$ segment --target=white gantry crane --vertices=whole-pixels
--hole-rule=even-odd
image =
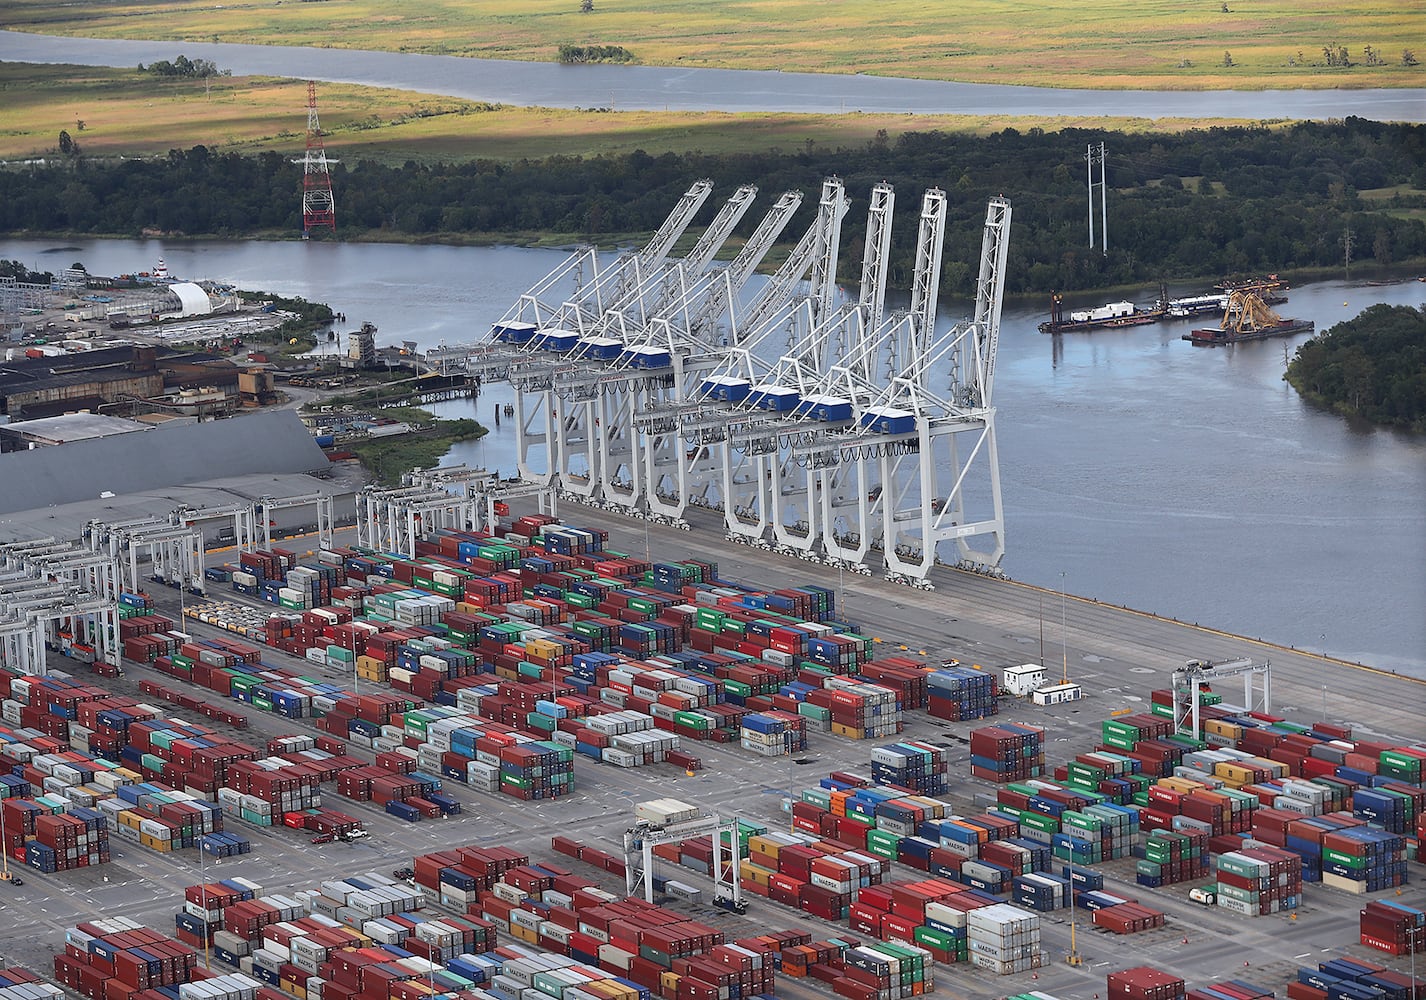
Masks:
[[[840,301],[836,283],[842,224],[850,205],[840,179],[825,180],[813,220],[783,265],[745,303],[742,293],[754,270],[800,207],[801,196],[791,191],[777,200],[730,266],[713,262],[752,204],[757,191],[743,186],[726,202],[686,258],[670,252],[711,193],[704,180],[691,187],[646,247],[602,268],[593,251],[581,251],[519,299],[482,345],[432,351],[427,360],[508,381],[515,387],[520,476],[571,499],[682,525],[689,506],[722,510],[727,537],[862,572],[878,560],[889,579],[921,586],[939,561],[996,568],[1004,552],[993,386],[1011,213],[1009,202],[997,197],[987,205],[973,316],[938,333],[936,319],[947,211],[944,191],[926,191],[921,204],[910,309],[889,314],[885,304],[895,196],[890,184],[874,185],[869,202],[860,291],[855,301]]]
[[[647,902],[654,902],[655,856],[652,851],[657,846],[705,836],[710,837],[713,855],[711,875],[714,884],[713,905],[738,913],[746,912],[738,869],[738,849],[739,825],[736,818],[726,819],[675,799],[660,799],[638,804],[635,809],[635,824],[624,832],[623,843],[626,877],[626,894],[631,897],[643,895]],[[729,835],[729,843],[723,844],[724,833]]]
[[[1244,684],[1244,699],[1241,706],[1245,711],[1271,713],[1271,677],[1269,661],[1241,658],[1221,661],[1188,661],[1183,668],[1177,669],[1172,673],[1172,685],[1175,731],[1199,739],[1202,735],[1200,712],[1200,692],[1220,680],[1224,681],[1241,677]],[[1260,682],[1260,694],[1256,689]]]

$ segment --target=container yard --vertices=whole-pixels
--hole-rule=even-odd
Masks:
[[[146,990],[181,1000],[409,1000],[451,991],[489,998],[816,996],[1037,996],[1329,997],[1407,996],[1413,952],[1426,944],[1417,848],[1426,811],[1419,684],[1368,671],[1345,673],[1355,695],[1332,698],[1326,720],[1311,659],[1271,650],[1279,709],[1234,709],[1238,680],[1199,692],[1197,736],[1175,729],[1171,674],[1181,659],[1242,654],[1244,643],[1086,603],[1067,647],[1115,662],[1075,672],[1084,700],[1044,706],[998,691],[997,668],[1025,660],[1016,640],[1033,626],[1007,622],[1027,587],[966,575],[963,589],[926,595],[871,581],[814,579],[805,564],[739,549],[734,562],[684,532],[627,527],[592,511],[565,524],[516,518],[492,538],[428,532],[415,558],[339,549],[246,549],[208,557],[229,588],[185,605],[163,586],[125,598],[119,674],[52,653],[51,674],[4,677],[4,860],[23,886],[0,886],[4,959],[86,997],[129,1000]],[[654,905],[627,894],[626,830],[652,837]],[[714,886],[714,838],[698,825],[716,813],[739,891]]]

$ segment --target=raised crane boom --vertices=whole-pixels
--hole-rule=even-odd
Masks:
[[[764,217],[753,234],[689,321],[689,330],[695,336],[710,339],[716,323],[755,271],[800,206],[803,197],[800,191],[788,191],[783,194]]]
[[[988,204],[981,255],[980,271],[977,282],[975,324],[983,368],[980,377],[979,398],[971,402],[986,407],[991,405],[1003,299],[1003,279],[1008,251],[1011,216],[1011,206],[1005,198],[993,198]]]

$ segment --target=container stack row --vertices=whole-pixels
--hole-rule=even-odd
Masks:
[[[1159,778],[1146,792],[1147,803],[1141,810],[1141,823],[1146,829],[1199,833],[1212,837],[1250,832],[1253,827],[1253,815],[1261,804],[1260,798],[1252,793],[1218,784],[1209,776],[1200,781],[1184,777]]]
[[[1157,830],[1147,834],[1141,853],[1136,850],[1136,880],[1138,884],[1152,888],[1201,879],[1209,874],[1209,860],[1208,837],[1204,834]]]
[[[849,910],[849,926],[853,931],[925,949],[934,961],[945,963],[967,963],[972,961],[970,914],[997,905],[999,901],[992,896],[947,879],[929,879],[914,882],[897,881],[864,890]]]
[[[1350,727],[1320,722],[1305,726],[1259,712],[1233,713],[1221,705],[1221,696],[1201,691],[1202,742],[1213,749],[1234,749],[1287,765],[1289,775],[1302,778],[1341,777],[1375,788],[1379,782],[1397,782],[1420,787],[1426,762],[1426,746],[1405,742],[1387,742],[1354,738]],[[1152,713],[1169,721],[1173,716],[1172,692],[1165,690],[1152,691]]]
[[[263,892],[260,885],[247,879],[235,878],[185,887],[183,907],[175,914],[175,932],[179,941],[196,949],[213,946],[215,934],[221,932],[224,926],[223,913],[226,908],[238,902],[252,900]]]
[[[1038,776],[1044,771],[1044,729],[1012,723],[1004,723],[974,730],[970,733],[971,775],[990,781],[1002,783],[1021,781]]]
[[[1426,953],[1426,911],[1391,900],[1373,900],[1360,911],[1360,943],[1392,955]]]
[[[1041,947],[1039,915],[1005,903],[971,910],[967,915],[967,937],[971,964],[1000,975],[1024,972],[1041,967],[1047,957]]]
[[[9,857],[40,872],[52,873],[105,864],[111,860],[107,818],[102,812],[74,807],[63,813],[42,812],[33,800],[7,798],[3,804],[7,842],[3,848]]]
[[[68,742],[73,749],[97,755],[116,756],[127,742],[126,732],[130,722],[157,717],[161,713],[154,706],[137,704],[133,699],[114,695],[101,688],[79,683],[60,675],[31,676],[0,670],[0,714],[9,725],[37,730],[56,739]]]
[[[1246,916],[1262,916],[1295,909],[1300,905],[1302,888],[1301,859],[1291,852],[1268,846],[1258,846],[1217,855],[1214,859],[1217,905],[1221,908]]]
[[[966,667],[950,667],[931,671],[926,678],[928,692],[927,711],[933,717],[950,721],[962,721],[990,717],[998,714],[998,690],[994,675]]]
[[[61,1000],[64,994],[62,989],[52,983],[46,982],[34,973],[22,967],[13,965],[0,965],[0,1000]]]
[[[938,799],[912,795],[895,788],[871,785],[870,780],[839,772],[822,780],[822,787],[804,790],[792,809],[795,830],[831,839],[883,859],[999,895],[1010,892],[1014,877],[1048,870],[1053,859],[1049,844],[1026,836],[1016,818],[991,812],[970,816],[948,816],[946,804]]]
[[[746,852],[738,858],[739,879],[746,891],[830,920],[842,920],[858,894],[866,888],[880,883],[888,867],[885,861],[867,853],[834,848],[806,835],[764,832],[749,837]],[[704,872],[711,861],[711,844],[693,842],[680,845],[678,863]]]
[[[871,754],[872,777],[876,782],[906,788],[921,795],[933,796],[946,794],[947,788],[948,759],[945,748],[923,743],[907,742],[874,748]]]
[[[835,994],[853,1000],[892,1000],[925,995],[934,991],[934,966],[927,949],[893,941],[885,941],[849,948],[842,956],[843,965],[842,976],[832,980],[831,985]]]
[[[750,713],[741,719],[740,746],[760,756],[789,756],[799,754],[808,749],[806,718],[785,712],[770,711],[763,713]]]
[[[1143,966],[1109,973],[1107,977],[1107,995],[1122,1000],[1186,1000],[1186,983],[1181,977],[1150,967]]]
[[[1106,892],[1102,889],[1077,892],[1074,902],[1077,907],[1091,911],[1093,924],[1112,933],[1123,935],[1137,933],[1164,926],[1166,919],[1165,914],[1144,905],[1133,899]]]
[[[1407,882],[1406,842],[1404,836],[1364,826],[1358,826],[1325,833],[1322,838],[1322,881],[1324,885],[1356,894],[1385,890],[1403,885]]]
[[[54,962],[56,980],[91,1000],[126,1000],[141,992],[162,987],[174,987],[190,981],[198,968],[197,955],[191,948],[126,918],[112,918],[79,924],[65,931],[65,952],[55,955]]]
[[[1296,980],[1288,984],[1286,995],[1291,1000],[1356,1000],[1412,1000],[1421,996],[1426,987],[1426,983],[1405,973],[1386,968],[1376,963],[1350,957],[1342,957],[1319,963],[1316,969],[1299,967]]]

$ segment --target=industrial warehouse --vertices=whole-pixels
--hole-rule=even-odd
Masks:
[[[582,254],[519,301],[485,341],[426,357],[429,365],[515,385],[521,467],[515,480],[461,467],[414,471],[395,489],[343,478],[294,414],[273,411],[169,427],[8,428],[18,445],[0,518],[5,873],[0,930],[11,989],[101,997],[388,1000],[451,994],[505,1000],[784,996],[885,1000],[936,993],[970,997],[1408,997],[1426,930],[1418,852],[1426,806],[1420,682],[1018,583],[991,574],[1004,547],[991,398],[1010,204],[988,205],[976,317],[945,333],[933,329],[945,196],[926,191],[918,246],[925,251],[909,313],[886,310],[876,248],[889,236],[892,190],[873,192],[860,298],[836,307],[831,290],[846,198],[829,180],[814,224],[762,294],[744,303],[741,288],[792,213],[785,193],[730,265],[714,256],[757,192],[740,188],[685,258],[670,253],[712,187],[696,185],[648,246],[609,265]]]

